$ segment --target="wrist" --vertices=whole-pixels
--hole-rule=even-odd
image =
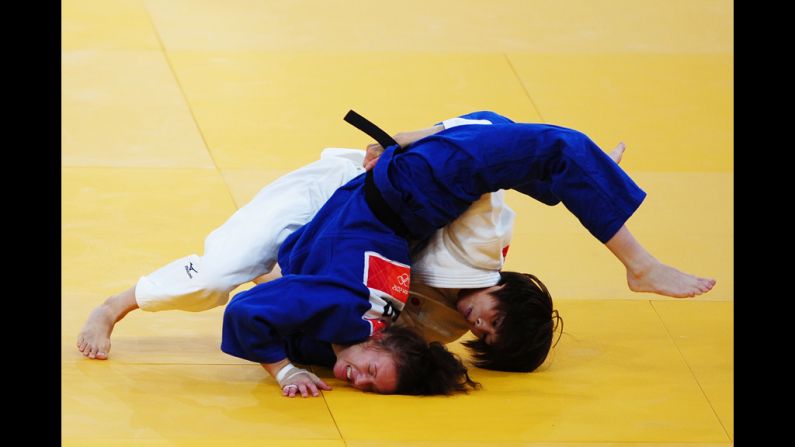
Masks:
[[[275,376],[276,381],[281,385],[283,380],[294,373],[298,368],[288,362],[285,366],[280,369]]]
[[[283,369],[286,366],[291,364],[289,359],[285,358],[277,362],[269,363],[261,363],[261,365],[271,376],[276,377],[279,371]]]

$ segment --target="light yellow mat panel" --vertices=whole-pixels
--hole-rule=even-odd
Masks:
[[[110,360],[113,364],[233,364],[242,365],[251,363],[244,360],[230,356],[220,351],[223,308],[217,308],[206,312],[196,313],[169,311],[152,313],[135,310],[117,325],[113,333]],[[64,302],[73,303],[71,308],[64,307],[62,314],[62,332],[61,357],[63,362],[80,362],[87,361],[76,348],[77,336],[91,310],[106,297],[102,295],[73,293],[64,295]]]
[[[210,231],[225,221],[236,209],[220,175],[216,171],[199,169],[63,168],[62,173],[62,268],[63,306],[62,310],[63,360],[82,359],[81,354],[74,348],[77,334],[92,309],[107,297],[134,286],[140,277],[180,257],[203,252],[204,239]],[[213,363],[243,363],[220,352],[221,308],[203,313],[166,312],[150,313],[137,310],[117,326],[112,343],[111,357],[120,362]]]
[[[451,54],[425,54],[287,53],[243,52],[239,53],[177,52],[171,55],[175,70],[208,145],[219,168],[272,168],[275,164],[296,168],[316,159],[322,147],[337,146],[363,148],[373,140],[341,120],[348,110],[354,109],[391,133],[428,127],[442,119],[475,110],[498,109],[518,120],[537,121],[539,117],[503,55]],[[408,105],[399,109],[386,106],[398,102]]]
[[[383,431],[383,425],[371,423],[373,414],[389,414],[390,426],[400,426],[401,430],[390,431],[389,438],[394,441],[479,441],[483,443],[516,441],[535,442],[674,442],[723,443],[729,440],[693,375],[649,301],[598,301],[564,300],[556,304],[564,319],[564,335],[545,365],[537,372],[529,374],[514,374],[472,369],[472,377],[482,383],[483,389],[466,395],[424,398],[370,395],[365,399],[353,390],[326,392],[326,399],[345,440],[376,440]],[[720,303],[703,303],[721,312]]]
[[[61,43],[64,50],[77,49],[136,49],[157,50],[161,48],[156,31],[146,10],[143,0],[61,0],[62,29],[61,34],[62,39]]]
[[[76,50],[62,52],[62,158],[64,166],[208,167],[213,165],[187,104],[162,52],[142,50]]]
[[[204,240],[211,230],[222,224],[237,209],[228,192],[221,175],[217,171],[200,169],[64,168],[62,172],[62,212],[63,286],[65,291],[81,291],[108,294],[120,291],[134,284],[138,278],[174,259],[203,251]],[[101,280],[89,280],[95,275],[100,275]]]
[[[340,436],[322,398],[318,399],[287,399],[274,392],[274,381],[257,365],[135,365],[85,360],[64,363],[62,369],[62,436],[76,443],[85,440],[115,439],[137,440],[184,440],[193,442],[214,440],[223,444],[234,443],[238,440],[251,443],[257,440],[276,446],[281,439],[304,440],[339,440]]]
[[[661,318],[679,350],[698,381],[701,388],[723,424],[729,436],[733,439],[734,419],[733,393],[734,387],[734,337],[733,330],[734,302],[712,303],[697,301],[686,302],[668,301],[654,301],[653,306]]]
[[[733,246],[733,175],[720,173],[665,173],[629,172],[636,182],[647,192],[647,197],[633,216],[627,221],[627,226],[639,242],[660,260],[690,273],[715,278],[718,282],[713,290],[698,300],[730,300],[734,297]],[[505,269],[535,274],[548,286],[554,298],[594,298],[658,299],[659,295],[641,294],[630,291],[627,286],[625,268],[610,251],[587,231],[575,217],[560,203],[552,208],[514,191],[509,191],[506,196],[509,205],[518,212]],[[630,152],[624,158],[636,155]]]
[[[603,150],[609,150],[622,140],[635,155],[627,158],[626,169],[652,171],[706,171],[729,172],[733,171],[733,56],[729,54],[707,55],[610,54],[582,55],[512,54],[508,55],[545,122],[574,128],[588,134]]]
[[[147,6],[168,50],[201,50],[376,51],[451,52],[470,51],[493,52],[507,51],[560,52],[602,52],[608,50],[627,52],[671,52],[696,53],[732,51],[733,4],[728,0],[643,2],[631,0],[612,0],[596,2],[589,0],[503,0],[492,2],[473,0],[445,0],[428,2],[421,0],[392,1],[344,0],[257,1],[237,0],[203,3],[200,8],[191,0],[165,2],[147,1]]]

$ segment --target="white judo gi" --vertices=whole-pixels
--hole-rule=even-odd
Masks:
[[[255,197],[206,238],[203,257],[193,254],[173,262],[139,279],[134,293],[140,309],[147,311],[180,310],[197,312],[226,304],[231,290],[272,270],[275,264],[280,246],[288,235],[310,221],[335,190],[365,171],[362,165],[366,152],[355,149],[328,148],[322,152],[319,160],[281,177],[259,191]],[[515,213],[504,203],[503,190],[483,196],[455,221],[435,233],[424,248],[412,260],[410,297],[397,323],[413,327],[419,331],[430,341],[452,342],[467,332],[469,326],[455,308],[458,291],[462,288],[490,287],[498,283],[510,239]],[[485,120],[455,118],[441,122],[447,128],[465,124],[491,124]]]

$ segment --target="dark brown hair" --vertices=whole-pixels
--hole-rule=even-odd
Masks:
[[[383,331],[381,338],[375,341],[374,348],[384,350],[393,356],[398,374],[398,381],[395,394],[418,395],[449,395],[455,392],[465,392],[469,389],[476,389],[480,387],[479,383],[472,381],[460,357],[448,351],[446,347],[437,341],[429,343],[420,335],[409,328],[393,326]]]
[[[506,286],[492,293],[497,301],[497,314],[503,317],[501,324],[496,329],[496,342],[487,345],[484,340],[469,340],[463,343],[471,352],[475,366],[487,369],[518,372],[530,372],[539,367],[545,360],[550,350],[555,326],[553,316],[553,304],[551,296],[545,285],[535,275],[513,272],[501,272],[500,284]],[[563,321],[560,317],[556,316],[557,321]]]

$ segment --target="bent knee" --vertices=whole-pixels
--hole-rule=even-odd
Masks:
[[[208,306],[207,308],[219,306],[226,304],[229,299],[229,295],[232,290],[239,285],[227,280],[221,276],[206,275],[202,280],[196,293],[197,297]]]
[[[560,144],[558,145],[561,156],[571,159],[577,159],[581,160],[592,159],[596,157],[606,156],[606,153],[585,134],[577,130],[564,128],[557,134]]]

